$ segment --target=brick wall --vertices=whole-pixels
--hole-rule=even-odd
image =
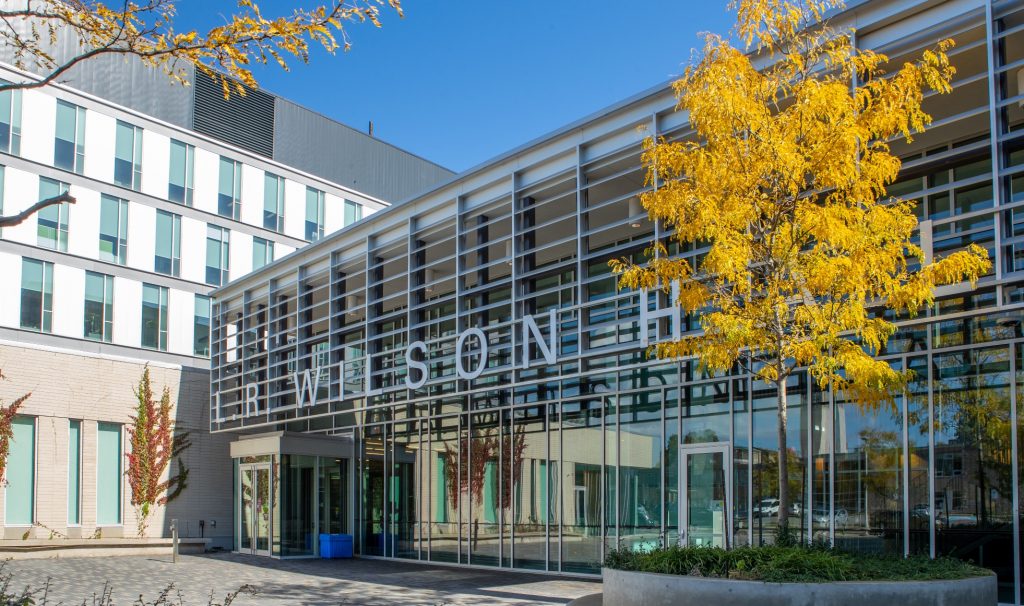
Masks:
[[[3,538],[20,538],[26,534],[38,538],[60,535],[90,537],[96,533],[97,427],[99,422],[129,424],[135,402],[134,390],[143,371],[144,363],[40,348],[0,345],[0,367],[8,380],[0,382],[0,400],[7,403],[25,392],[33,393],[19,412],[36,417],[36,457],[35,528],[4,527]],[[181,536],[200,537],[200,520],[205,521],[203,536],[214,538],[214,544],[230,548],[232,529],[232,471],[228,445],[230,437],[209,434],[209,372],[199,368],[182,368],[154,363],[150,365],[153,388],[157,398],[165,385],[170,388],[177,429],[188,432],[192,444],[182,457],[190,471],[186,491],[165,507],[159,507],[151,518],[148,536],[169,536],[170,518],[178,518]],[[81,496],[81,527],[68,528],[68,443],[69,419],[82,419]],[[130,487],[122,477],[122,526],[100,528],[103,537],[136,536],[136,514],[130,503]],[[0,489],[0,523],[4,523],[3,493]],[[126,433],[121,439],[126,450],[128,446]],[[170,468],[177,474],[177,461]]]

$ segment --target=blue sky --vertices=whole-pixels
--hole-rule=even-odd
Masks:
[[[387,12],[383,30],[360,24],[349,27],[353,50],[333,56],[318,52],[308,66],[295,63],[290,74],[277,69],[258,70],[262,87],[356,128],[364,129],[372,119],[377,137],[460,172],[527,141],[680,74],[700,41],[698,31],[727,32],[733,20],[724,0],[694,2],[683,0],[516,0],[403,0],[405,19]],[[231,0],[178,0],[178,29],[209,26],[234,9]],[[264,13],[271,15],[295,5],[285,0],[263,0]]]

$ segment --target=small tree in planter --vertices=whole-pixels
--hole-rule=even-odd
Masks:
[[[682,141],[646,140],[643,158],[653,190],[640,197],[652,220],[664,223],[681,250],[703,249],[695,258],[670,257],[661,242],[648,252],[650,263],[611,262],[623,288],[661,289],[688,313],[699,315],[702,333],[655,346],[658,357],[695,357],[710,371],[727,372],[739,366],[777,389],[778,529],[785,533],[791,504],[787,438],[787,380],[803,367],[822,389],[830,388],[869,410],[892,401],[891,394],[905,385],[909,376],[874,358],[896,329],[883,315],[886,308],[909,316],[932,303],[935,286],[979,279],[991,268],[986,251],[975,244],[932,261],[911,239],[917,223],[913,203],[888,197],[885,187],[897,179],[902,162],[890,149],[890,140],[912,137],[932,121],[922,106],[925,92],[950,93],[954,71],[945,52],[954,44],[949,39],[922,53],[921,59],[889,69],[885,55],[855,47],[848,32],[832,30],[824,20],[825,12],[842,5],[840,0],[738,0],[735,36],[745,48],[733,48],[728,38],[708,34],[701,57],[673,86],[679,110],[687,112],[695,136]]]
[[[15,399],[10,405],[4,406],[0,403],[0,482],[5,481],[6,466],[9,453],[10,440],[13,436],[13,420],[18,411],[27,399],[31,396],[31,391]],[[7,378],[0,372],[0,381]]]
[[[131,502],[137,513],[137,532],[139,537],[145,536],[150,518],[155,507],[164,505],[180,495],[186,486],[188,472],[179,455],[190,445],[187,433],[175,436],[171,412],[172,407],[169,389],[165,385],[159,404],[155,402],[150,379],[150,370],[147,365],[135,392],[138,404],[128,431],[131,450],[125,454],[127,461],[126,472],[132,493]],[[178,458],[178,474],[163,478],[173,458]]]

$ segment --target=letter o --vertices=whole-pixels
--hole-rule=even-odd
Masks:
[[[457,375],[463,379],[470,380],[477,378],[483,371],[487,364],[488,346],[486,337],[482,330],[478,328],[471,328],[460,334],[456,343],[456,365]],[[471,372],[467,371],[463,365],[463,351],[466,340],[471,336],[476,336],[480,344],[480,361],[476,368]]]

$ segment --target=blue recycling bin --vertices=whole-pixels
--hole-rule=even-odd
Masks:
[[[320,553],[320,557],[326,559],[349,558],[353,558],[353,537],[349,534],[319,534]]]

